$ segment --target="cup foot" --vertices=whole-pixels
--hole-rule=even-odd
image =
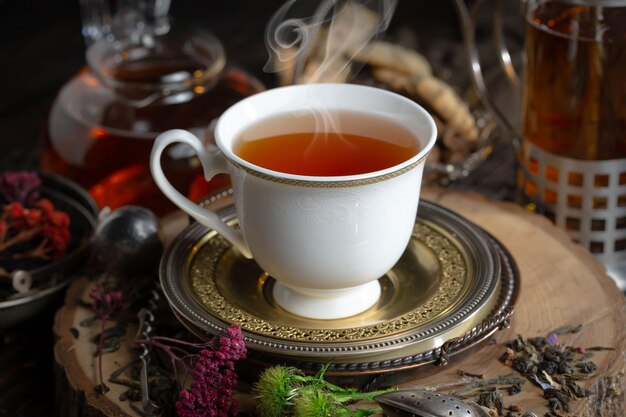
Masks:
[[[366,310],[377,302],[381,293],[381,288],[377,279],[366,284],[347,289],[331,291],[298,290],[280,283],[276,282],[273,289],[273,296],[276,303],[289,312],[304,317],[314,319],[338,319],[353,316]]]

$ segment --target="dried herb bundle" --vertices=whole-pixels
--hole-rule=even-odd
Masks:
[[[0,279],[6,282],[6,278],[10,278],[12,272],[18,269],[28,270],[37,268],[64,256],[70,242],[70,217],[67,213],[58,209],[50,199],[41,197],[40,189],[42,182],[37,173],[25,171],[0,172]]]

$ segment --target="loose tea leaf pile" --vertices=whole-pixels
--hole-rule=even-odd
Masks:
[[[593,356],[591,351],[598,350],[607,350],[611,348],[597,347],[588,348],[580,347],[573,347],[558,343],[558,336],[581,331],[582,325],[564,327],[556,330],[545,337],[524,338],[520,336],[506,344],[507,348],[506,352],[500,357],[500,361],[513,368],[542,389],[551,411],[549,415],[556,416],[559,410],[570,411],[569,401],[589,396],[590,392],[579,386],[578,381],[588,379],[597,368],[595,364],[589,360]]]

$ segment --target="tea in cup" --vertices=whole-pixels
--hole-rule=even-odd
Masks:
[[[417,212],[424,162],[436,139],[436,128],[432,117],[416,103],[392,92],[370,87],[345,84],[307,84],[272,89],[247,98],[230,107],[220,118],[214,131],[218,152],[209,152],[198,138],[185,130],[172,130],[161,134],[155,141],[150,161],[153,177],[166,196],[200,223],[218,232],[246,257],[253,258],[264,271],[276,280],[273,291],[275,302],[290,313],[317,319],[336,319],[358,314],[375,304],[381,293],[378,279],[391,269],[403,253],[410,239]],[[225,223],[214,213],[188,200],[169,183],[160,167],[160,157],[166,147],[173,143],[187,143],[198,153],[207,181],[220,172],[231,176],[239,228],[235,229]]]

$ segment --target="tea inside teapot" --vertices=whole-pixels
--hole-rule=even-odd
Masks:
[[[235,102],[264,88],[257,80],[237,69],[226,69],[225,53],[219,40],[206,31],[174,24],[166,17],[167,9],[150,14],[147,7],[130,8],[126,5],[116,12],[110,27],[98,27],[90,13],[90,20],[83,25],[89,44],[86,54],[88,66],[68,82],[59,93],[50,111],[41,163],[42,169],[69,177],[86,187],[100,206],[114,208],[129,204],[143,205],[161,215],[173,208],[153,183],[149,170],[148,158],[154,138],[163,131],[174,128],[190,129],[203,137],[209,123]],[[183,147],[173,147],[164,155],[163,164],[174,184],[182,192],[188,195],[191,185],[200,172],[196,159]],[[102,21],[107,12],[98,9],[101,14],[95,13]],[[94,5],[87,1],[82,7],[87,11]],[[150,6],[154,1],[132,2]]]

